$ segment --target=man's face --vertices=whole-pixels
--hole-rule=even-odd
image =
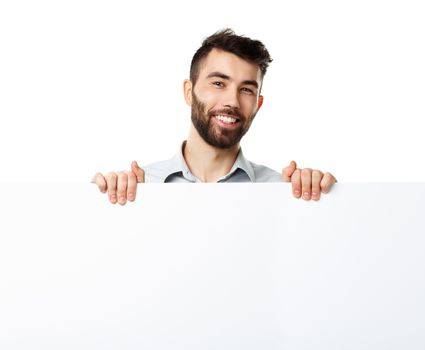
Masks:
[[[244,60],[233,54],[224,51],[213,49],[200,65],[198,79],[191,92],[191,119],[196,129],[205,142],[215,147],[227,149],[237,145],[248,130],[257,112],[261,105],[262,99],[259,94],[259,90],[261,82],[261,72],[258,66]]]

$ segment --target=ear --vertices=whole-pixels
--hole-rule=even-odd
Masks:
[[[261,95],[260,94],[258,101],[257,111],[260,109],[263,103],[264,97]]]
[[[193,88],[191,80],[185,79],[183,84],[184,92],[184,97],[187,105],[190,106],[192,105],[192,90]]]

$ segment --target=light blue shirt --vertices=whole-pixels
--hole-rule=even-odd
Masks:
[[[168,160],[152,163],[142,167],[145,172],[145,183],[193,183],[202,182],[190,172],[183,155],[183,150],[186,140],[180,147],[174,157]],[[245,182],[283,182],[282,175],[276,171],[265,166],[256,164],[247,160],[244,156],[241,149],[234,164],[229,173],[217,180],[220,183],[226,182],[230,183]]]

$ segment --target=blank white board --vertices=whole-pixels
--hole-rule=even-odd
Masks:
[[[91,184],[1,184],[0,257],[0,349],[186,349],[339,349],[425,349],[425,262],[424,183],[338,184],[318,202],[299,200],[292,197],[289,184],[277,184],[144,184],[139,187],[136,202],[124,206],[113,205]]]

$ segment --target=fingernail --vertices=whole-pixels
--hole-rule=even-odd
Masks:
[[[112,201],[115,201],[116,200],[116,196],[114,195],[112,195],[111,198]]]
[[[121,196],[119,199],[120,202],[124,202],[125,201],[125,197]]]
[[[309,198],[310,195],[309,192],[304,192],[304,198]]]
[[[128,199],[130,200],[134,199],[134,194],[133,193],[129,193],[128,195]]]

